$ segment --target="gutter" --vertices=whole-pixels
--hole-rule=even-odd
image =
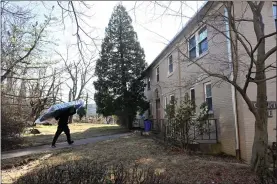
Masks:
[[[277,141],[277,108],[276,110],[276,115],[275,113],[276,119],[276,128],[275,126],[276,134],[276,143]],[[277,77],[276,80],[276,90],[275,92],[276,96],[276,103],[277,101]],[[277,50],[276,52],[276,68],[277,66]],[[277,35],[276,37],[276,46],[277,44]],[[275,29],[277,29],[277,25],[275,25]],[[277,6],[277,1],[276,0],[275,3]],[[276,13],[277,11],[277,7],[276,5]],[[276,76],[277,74],[277,68],[276,70]],[[276,148],[276,152],[277,154],[277,150]]]
[[[232,102],[233,110],[235,121],[234,119],[235,131],[235,141],[236,145],[235,147],[236,151],[236,155],[237,159],[240,159],[240,147],[239,130],[238,121],[237,108],[237,104],[236,91],[234,86],[232,85],[231,84]],[[231,44],[229,39],[227,39],[228,58],[230,64],[229,66],[231,71],[231,75],[230,77],[232,81],[233,79],[233,74],[232,59]],[[230,22],[226,21],[226,25],[227,35],[228,38],[231,38],[231,34],[229,28],[229,23]],[[225,16],[228,17],[228,13],[226,8],[224,8]]]
[[[179,78],[178,76],[179,80],[179,89],[180,101],[179,102],[181,106],[182,97],[182,93],[181,80],[181,63],[179,62],[181,62],[179,50],[178,51],[178,74]]]

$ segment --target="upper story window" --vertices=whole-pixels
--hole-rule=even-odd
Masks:
[[[147,80],[147,89],[150,90],[150,77],[148,77]]]
[[[157,67],[156,70],[156,77],[158,83],[159,81],[159,67]]]
[[[277,4],[274,4],[273,7],[273,17],[275,21],[275,27],[277,31]]]
[[[167,97],[165,95],[164,100],[164,110],[166,108],[167,104]]]
[[[194,35],[189,41],[189,58],[191,59],[196,58],[196,39]]]
[[[199,32],[198,43],[199,51],[199,55],[200,55],[206,51],[208,50],[208,44],[207,35],[207,31],[206,27],[203,27]]]
[[[208,43],[207,34],[207,30],[206,26],[205,26],[195,33],[196,34],[192,36],[189,41],[189,58],[192,59],[196,58],[200,56],[208,50]]]
[[[195,101],[195,90],[196,89],[192,88],[190,90],[190,98],[191,102],[194,107],[194,113],[195,111],[195,106],[196,108]]]
[[[173,58],[171,54],[168,59],[168,72],[170,75],[173,71]]]
[[[204,83],[205,89],[205,100],[208,106],[208,110],[211,111],[213,110],[212,99],[212,90],[211,83],[206,83],[205,85]]]

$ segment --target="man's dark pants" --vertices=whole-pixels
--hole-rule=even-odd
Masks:
[[[67,138],[67,141],[70,145],[71,141],[70,132],[68,125],[64,125],[62,126],[58,126],[58,127],[52,142],[52,145],[55,145],[56,142],[61,133],[63,132],[65,133]]]

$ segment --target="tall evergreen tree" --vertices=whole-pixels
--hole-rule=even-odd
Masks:
[[[102,43],[100,57],[96,64],[95,75],[99,78],[94,83],[96,92],[94,97],[97,107],[97,112],[106,116],[114,114],[118,115],[130,123],[125,122],[126,126],[130,127],[132,121],[139,109],[147,106],[143,92],[144,90],[144,82],[138,78],[146,67],[144,51],[141,47],[136,33],[132,25],[132,21],[125,8],[121,5],[116,5],[112,14],[108,26],[105,31],[105,37]]]

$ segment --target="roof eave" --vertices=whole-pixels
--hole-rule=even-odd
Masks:
[[[188,27],[188,26],[203,9],[209,5],[212,1],[206,1],[194,15],[185,25],[184,28],[179,31],[172,39],[168,44],[160,53],[151,63],[144,71],[147,72],[147,70],[148,70],[155,65],[160,58],[163,54],[165,52],[166,52],[169,48],[181,35]]]

